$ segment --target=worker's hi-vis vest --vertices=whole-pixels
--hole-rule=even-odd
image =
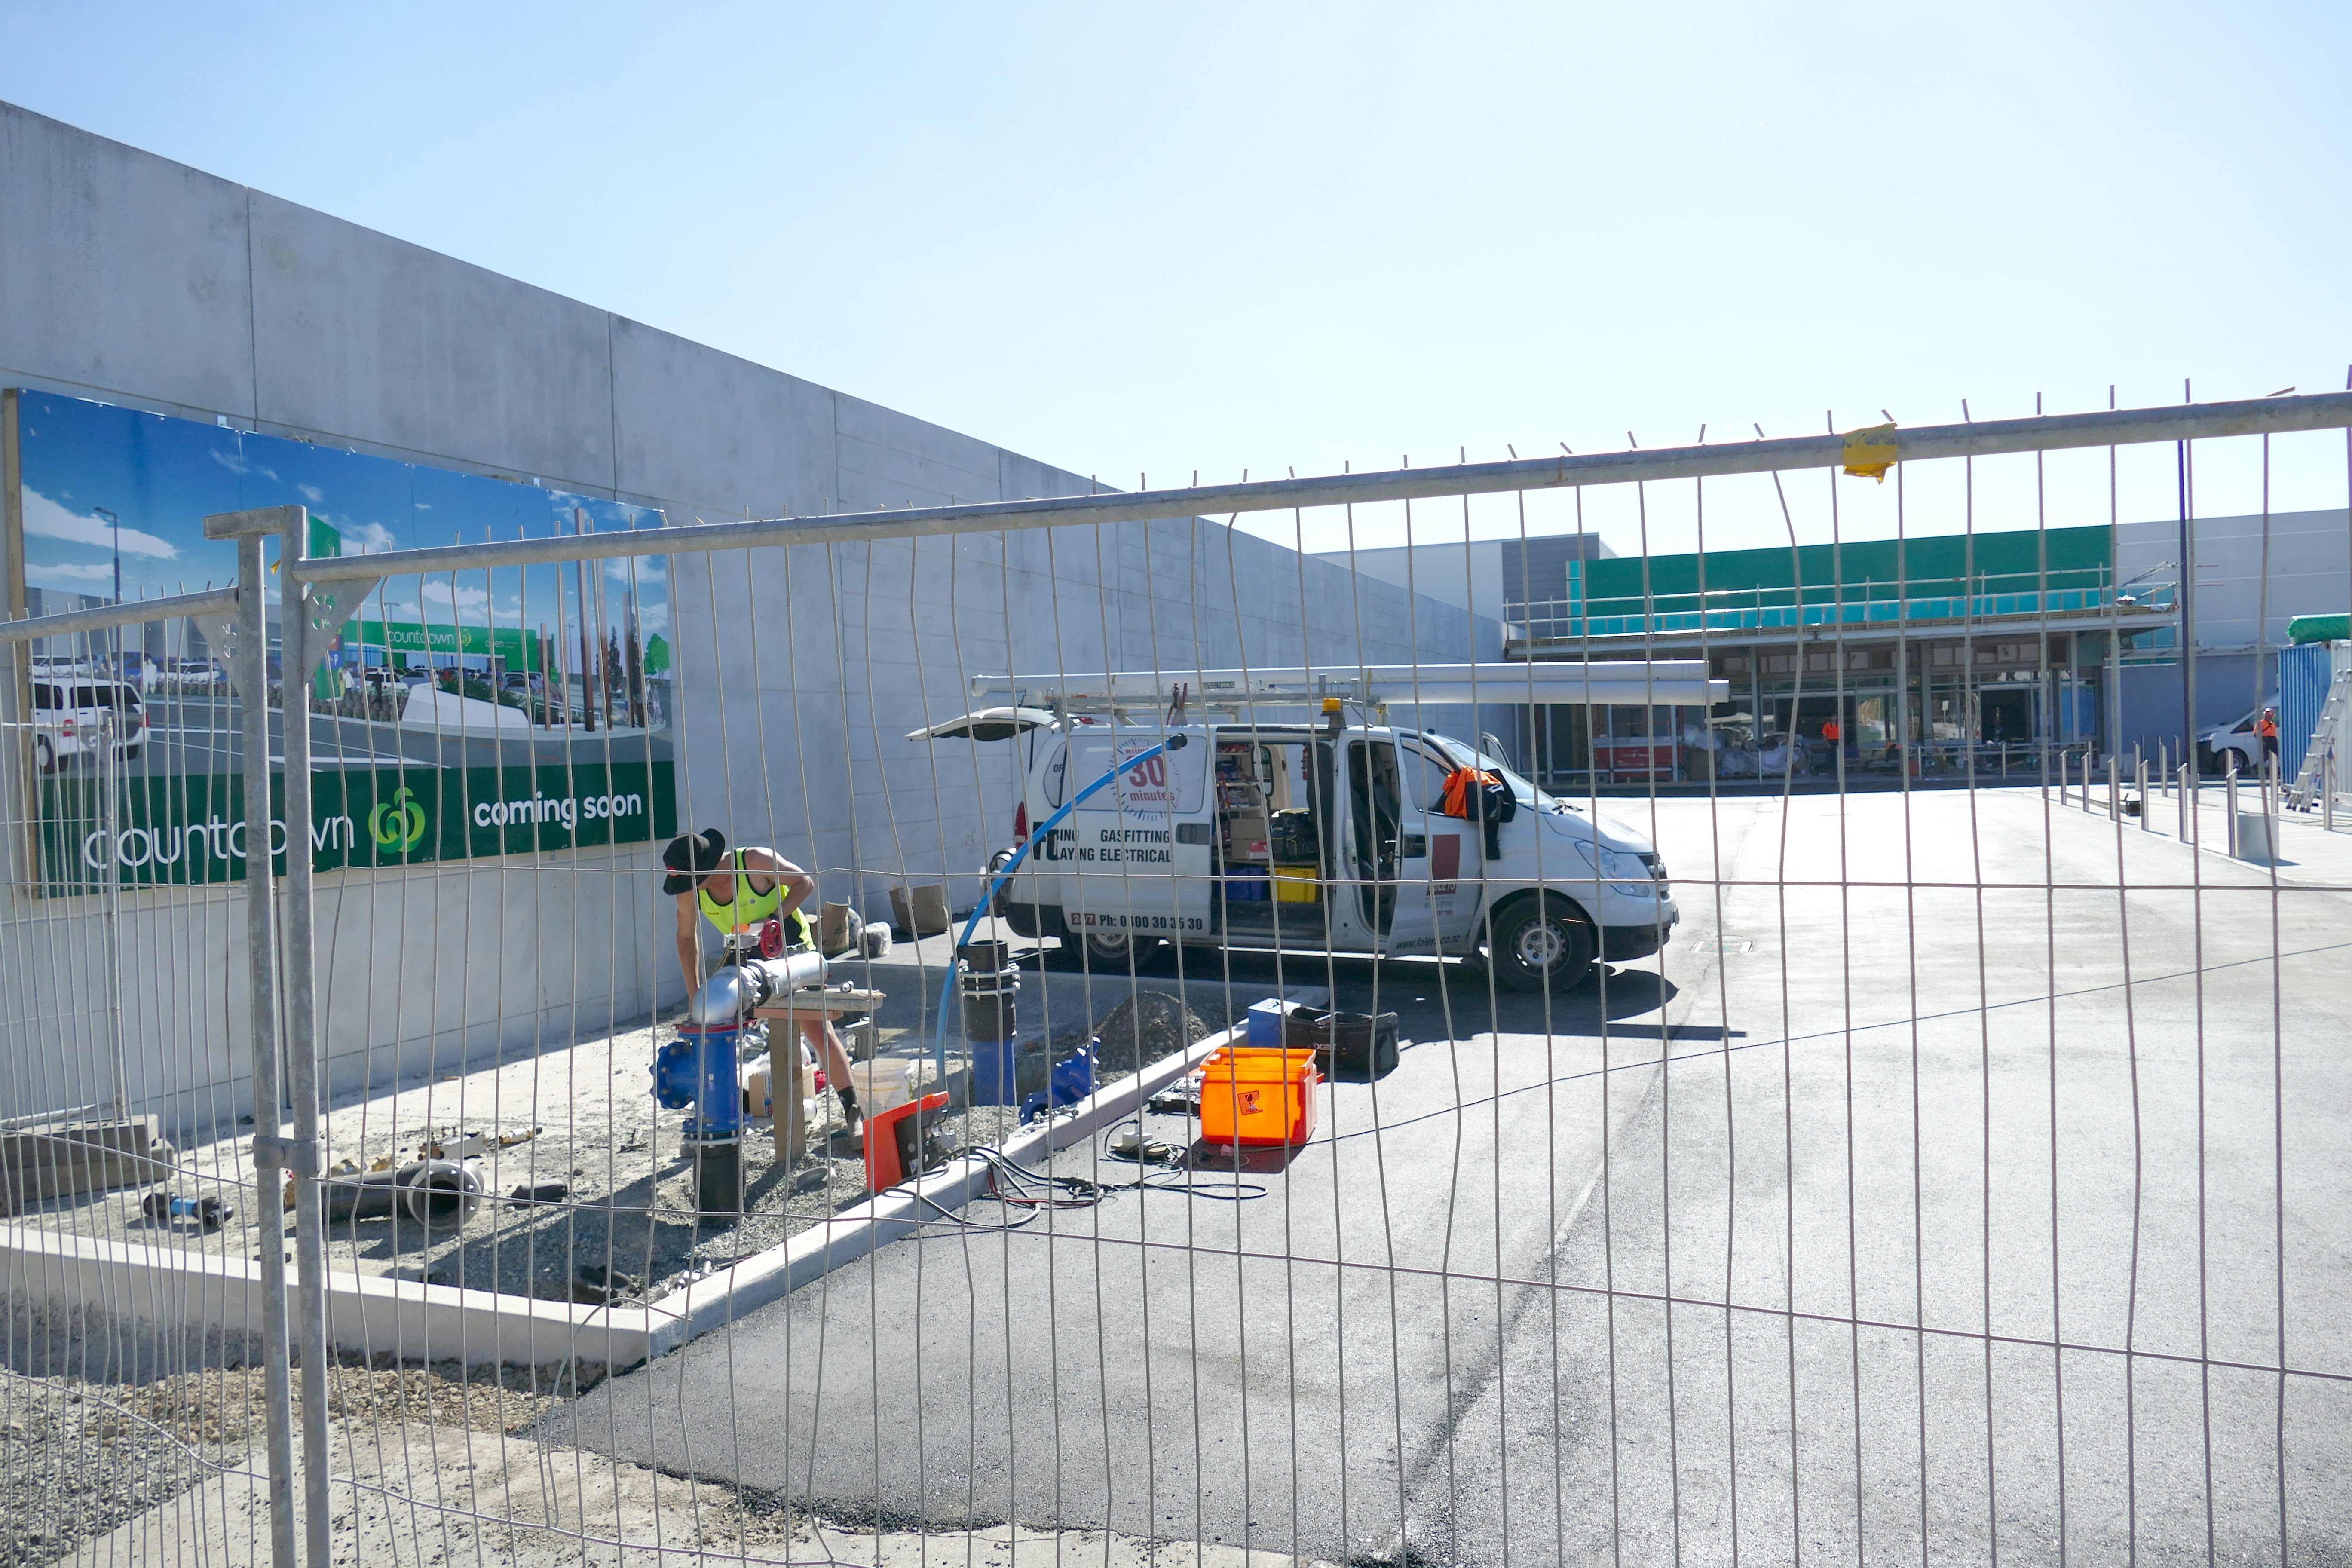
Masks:
[[[764,893],[754,891],[750,885],[750,875],[744,868],[742,851],[736,850],[730,857],[735,873],[731,901],[722,904],[714,900],[706,889],[698,885],[696,893],[699,911],[713,926],[730,937],[755,938],[761,925],[777,914],[785,896],[780,873],[758,873],[772,878],[775,883]],[[804,912],[796,909],[785,921],[787,943],[806,947],[814,945]]]

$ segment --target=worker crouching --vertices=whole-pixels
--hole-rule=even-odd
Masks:
[[[675,900],[677,962],[690,999],[700,987],[706,972],[699,942],[705,920],[721,934],[721,963],[739,957],[775,957],[816,947],[803,908],[815,897],[815,879],[770,847],[746,847],[730,850],[719,828],[671,840],[663,852],[663,892]],[[825,1018],[803,1019],[802,1032],[837,1094],[848,1131],[855,1135],[862,1121],[846,1051],[835,1026]]]

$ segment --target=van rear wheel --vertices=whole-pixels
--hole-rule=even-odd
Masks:
[[[1096,973],[1123,973],[1128,972],[1149,973],[1167,953],[1166,944],[1159,938],[1139,938],[1120,932],[1090,932],[1081,938],[1087,966]]]
[[[1592,928],[1580,912],[1562,900],[1540,896],[1525,899],[1506,909],[1488,927],[1486,946],[1491,973],[1499,984],[1515,991],[1564,993],[1582,984],[1591,973],[1596,950]]]

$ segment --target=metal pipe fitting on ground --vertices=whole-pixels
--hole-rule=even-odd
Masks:
[[[472,1218],[484,1200],[485,1187],[474,1163],[437,1160],[414,1163],[397,1169],[329,1179],[324,1184],[325,1217],[330,1222],[404,1215],[428,1228],[458,1227]]]

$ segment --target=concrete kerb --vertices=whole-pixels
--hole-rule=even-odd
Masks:
[[[329,1342],[336,1348],[425,1359],[539,1365],[574,1360],[604,1363],[617,1369],[658,1357],[918,1228],[927,1219],[961,1207],[987,1190],[988,1165],[967,1154],[910,1185],[882,1194],[795,1237],[639,1307],[597,1307],[383,1277],[331,1271],[326,1279]],[[260,1322],[263,1280],[254,1261],[175,1252],[10,1223],[0,1226],[0,1295],[17,1294],[183,1326],[252,1331]],[[1028,1166],[1139,1111],[1145,1100],[1244,1034],[1236,1026],[1112,1082],[1061,1114],[1010,1141],[1002,1154]]]
[[[651,1321],[646,1309],[595,1307],[346,1272],[329,1272],[326,1282],[329,1343],[338,1349],[391,1352],[419,1359],[539,1365],[576,1359],[629,1365],[649,1354]],[[258,1331],[264,1288],[260,1267],[255,1261],[148,1247],[18,1225],[0,1226],[0,1292],[99,1308],[110,1313],[189,1327]]]

